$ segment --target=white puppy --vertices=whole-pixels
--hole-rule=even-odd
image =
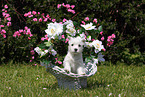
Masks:
[[[66,56],[65,57],[63,62],[64,70],[68,72],[72,72],[77,74],[81,74],[84,75],[85,73],[85,66],[84,68],[83,62],[82,53],[84,45],[84,40],[80,37],[79,36],[75,38],[70,37],[69,42],[68,51]]]

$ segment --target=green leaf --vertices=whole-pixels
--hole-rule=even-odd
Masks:
[[[51,41],[47,41],[49,42],[44,42],[44,44],[48,47],[52,45]]]

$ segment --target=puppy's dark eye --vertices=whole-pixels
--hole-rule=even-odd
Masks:
[[[78,46],[81,47],[80,43]]]
[[[71,44],[72,47],[74,44]]]

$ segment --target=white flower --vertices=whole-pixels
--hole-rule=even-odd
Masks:
[[[48,50],[50,51],[48,52],[52,52],[51,53],[54,57],[57,53],[51,46]]]
[[[80,37],[84,40],[87,40],[85,39],[86,37],[87,36],[83,33],[81,35],[80,33]]]
[[[71,36],[75,36],[76,32],[75,27],[74,29],[73,21],[71,20],[69,20],[64,23],[65,24],[67,29],[66,32],[67,34],[68,32]]]
[[[92,44],[95,48],[96,50],[100,51],[105,48],[103,47],[105,46],[103,46],[101,41],[97,40],[94,40],[92,43]],[[97,53],[97,52],[96,51],[96,53]]]
[[[34,50],[40,55],[42,52],[42,50],[38,47],[37,46]]]
[[[72,20],[67,20],[64,24],[68,26],[66,27],[70,26],[68,27],[74,27],[73,22]]]
[[[45,50],[44,52],[40,49],[42,48],[36,47],[34,50],[39,54],[37,55],[41,55],[41,57],[48,53],[48,50]]]
[[[45,31],[48,35],[48,37],[52,37],[59,36],[59,33],[60,35],[63,31],[63,24],[58,23],[54,22],[56,23],[49,23],[48,25],[48,29],[45,30]]]
[[[89,23],[91,24],[82,25],[80,25],[86,29],[84,30],[90,30],[95,29],[96,26],[93,26],[93,23]]]
[[[53,48],[51,51],[53,56],[55,56],[57,53]]]
[[[97,59],[93,58],[94,63],[92,64],[98,64],[98,62],[102,62],[103,61],[104,63],[105,59],[103,58],[104,54],[103,56],[100,52],[98,55],[98,58]]]
[[[45,55],[46,53],[45,52],[41,52],[40,56],[41,54],[41,57]]]
[[[46,53],[50,52],[48,50],[44,50],[45,54]]]
[[[101,63],[102,60],[104,63],[105,59],[103,58],[104,54],[103,56],[100,52],[98,55],[98,59]]]
[[[69,27],[68,29],[67,27],[66,33],[69,33],[71,36],[75,36],[76,32],[76,31],[73,27]]]

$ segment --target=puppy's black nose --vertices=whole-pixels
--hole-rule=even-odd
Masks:
[[[76,53],[78,49],[74,49],[75,51]]]

